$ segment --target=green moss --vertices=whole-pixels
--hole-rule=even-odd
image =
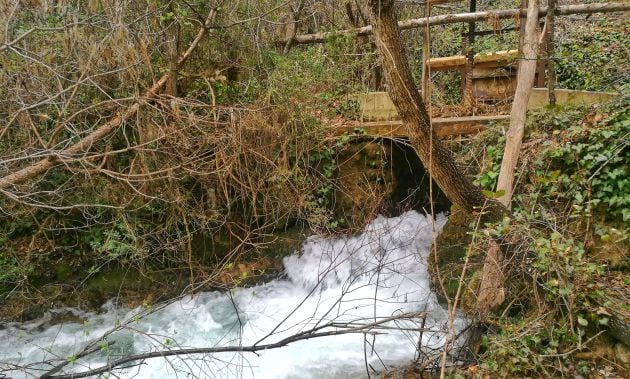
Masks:
[[[460,209],[456,206],[452,206],[448,221],[441,231],[435,241],[436,247],[435,253],[431,253],[429,257],[429,270],[431,274],[431,278],[439,298],[445,302],[445,296],[451,299],[455,297],[468,248],[472,238],[470,232],[475,220],[472,215]],[[469,276],[473,273],[472,269],[468,271]]]
[[[74,271],[72,267],[70,265],[62,263],[59,263],[54,266],[55,276],[57,281],[58,280],[64,282],[68,280],[70,278]]]

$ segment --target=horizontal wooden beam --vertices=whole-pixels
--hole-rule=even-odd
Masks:
[[[427,0],[397,0],[395,1],[405,5],[409,5],[426,6],[427,4]],[[428,0],[428,4],[431,5],[437,5],[441,4],[452,3],[463,2],[463,0]]]
[[[489,54],[476,54],[474,57],[474,65],[476,66],[491,65],[495,67],[498,65],[504,65],[515,61],[518,57],[518,50],[511,50],[507,51],[500,51]],[[465,67],[467,59],[465,55],[459,55],[457,56],[431,58],[428,62],[431,71],[441,71],[452,70]]]
[[[405,30],[423,27],[427,25],[431,26],[457,23],[485,21],[494,18],[502,19],[511,18],[520,15],[525,16],[525,9],[509,9],[507,10],[500,10],[466,13],[441,15],[400,21],[398,24],[401,30]],[[624,12],[630,10],[630,2],[613,2],[609,3],[583,4],[560,6],[556,8],[556,15],[590,14],[595,13]],[[292,40],[292,44],[298,44],[321,43],[332,37],[347,35],[368,35],[372,33],[372,26],[369,25],[364,27],[352,29],[329,32],[324,32],[300,35],[295,36]],[[540,18],[545,17],[547,12],[547,7],[541,7],[539,13]],[[277,41],[282,45],[286,44],[287,40]]]
[[[399,120],[397,121],[387,121],[365,122],[354,121],[333,127],[333,135],[338,136],[349,134],[364,135],[372,137],[393,138],[409,138],[409,129]],[[496,116],[478,116],[462,117],[434,118],[432,122],[436,136],[443,137],[470,134],[478,132],[484,129],[488,123],[498,121],[509,119],[509,115],[500,115]]]

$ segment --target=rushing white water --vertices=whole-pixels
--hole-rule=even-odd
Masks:
[[[426,263],[434,227],[437,231],[446,220],[440,215],[434,225],[431,218],[414,212],[407,212],[399,217],[389,218],[379,217],[370,224],[363,233],[349,238],[309,237],[299,252],[284,259],[286,277],[258,286],[233,290],[229,293],[215,292],[199,294],[171,304],[143,318],[134,317],[147,309],[116,309],[108,304],[100,314],[66,310],[85,320],[83,324],[69,322],[50,326],[51,314],[32,322],[5,326],[0,332],[0,370],[10,377],[32,377],[23,371],[15,371],[15,367],[57,358],[67,358],[78,354],[85,345],[123,323],[124,327],[107,336],[106,340],[114,344],[66,366],[65,372],[80,372],[106,364],[107,359],[150,351],[193,347],[244,346],[273,343],[289,336],[329,322],[367,324],[389,317],[411,312],[427,311],[427,319],[399,320],[388,322],[376,335],[359,333],[321,337],[295,342],[283,347],[256,352],[226,353],[147,359],[141,365],[115,371],[122,377],[151,378],[183,377],[254,378],[351,378],[367,376],[367,370],[382,370],[393,365],[404,364],[414,359],[419,341],[425,351],[439,348],[444,342],[448,315],[430,290]],[[38,374],[34,368],[49,367],[41,365],[31,367],[30,374]],[[419,333],[420,326],[432,330]],[[460,328],[463,321],[459,318],[455,324]],[[329,331],[335,328],[326,328],[319,331]]]

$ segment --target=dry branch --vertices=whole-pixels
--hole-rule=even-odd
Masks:
[[[556,84],[556,65],[554,60],[555,48],[554,36],[555,32],[555,17],[557,0],[548,0],[549,8],[545,23],[547,30],[547,72],[548,78],[549,100],[549,105],[555,106],[556,104],[555,88]]]
[[[490,18],[497,19],[503,19],[512,18],[519,15],[526,16],[526,11],[519,9],[510,9],[506,10],[502,10],[468,13],[452,14],[420,18],[403,21],[399,21],[398,25],[401,30],[405,30],[435,25],[439,25],[469,22],[485,21]],[[555,11],[555,15],[564,15],[621,12],[630,11],[630,2],[615,2],[613,3],[589,4],[583,4],[562,6],[558,6]],[[360,36],[372,34],[373,30],[372,25],[368,25],[360,28],[328,32],[324,32],[300,35],[295,36],[292,40],[292,44],[322,43],[332,37],[352,34]],[[548,8],[544,7],[539,10],[539,18],[546,16]],[[283,45],[287,43],[286,39],[278,42],[278,44]]]
[[[170,71],[165,74],[128,108],[124,111],[100,126],[79,141],[63,151],[57,152],[56,156],[43,159],[34,164],[30,165],[0,179],[0,191],[13,185],[21,183],[36,176],[44,173],[55,166],[67,156],[73,156],[75,159],[77,154],[84,154],[88,152],[95,143],[111,133],[121,125],[132,117],[137,113],[141,106],[146,104],[160,93],[161,88],[165,85],[173,73]],[[181,55],[177,61],[177,68],[181,67],[187,60],[196,48],[208,30],[216,14],[216,9],[212,9],[208,14],[203,26],[199,30],[187,50]]]
[[[39,378],[60,379],[74,379],[88,377],[110,372],[115,368],[135,362],[142,361],[153,358],[164,358],[172,356],[181,356],[201,354],[213,354],[227,352],[250,352],[254,353],[261,351],[283,347],[295,342],[315,338],[348,334],[377,334],[382,329],[387,328],[385,324],[393,321],[426,317],[426,312],[411,312],[380,319],[368,324],[357,324],[352,322],[346,323],[330,322],[322,325],[316,326],[311,329],[294,334],[273,343],[263,344],[256,344],[249,346],[234,346],[216,347],[173,349],[161,351],[156,351],[139,354],[131,355],[114,360],[103,366],[93,369],[77,373],[58,375],[51,375],[49,371]],[[409,330],[420,331],[425,329],[422,328],[408,329]],[[335,328],[332,330],[325,331],[329,328]]]

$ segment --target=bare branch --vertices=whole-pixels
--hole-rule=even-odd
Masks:
[[[117,128],[136,114],[141,106],[157,96],[162,88],[170,78],[171,72],[167,72],[151,87],[131,106],[127,110],[100,126],[78,142],[62,152],[64,154],[75,154],[84,153],[90,150],[94,144]],[[56,159],[52,158],[47,158],[0,179],[0,189],[5,189],[10,186],[17,184],[36,176],[44,173],[52,168],[58,163]],[[191,43],[189,47],[180,57],[177,62],[177,66],[181,67],[195,50],[201,40],[205,35],[210,25],[216,14],[216,9],[212,9],[207,16],[204,26],[200,28],[195,38]]]
[[[102,374],[111,371],[116,368],[129,363],[154,358],[163,358],[171,356],[177,356],[201,354],[210,354],[230,352],[249,352],[253,353],[261,351],[283,347],[295,342],[315,338],[348,334],[379,334],[379,330],[385,328],[383,324],[396,320],[421,318],[427,315],[423,312],[412,312],[380,319],[374,322],[366,324],[360,324],[355,326],[351,323],[342,323],[330,322],[296,334],[292,335],[274,343],[248,346],[233,346],[200,348],[178,349],[149,352],[141,354],[131,355],[115,360],[101,367],[82,372],[63,375],[50,375],[50,372],[41,376],[42,379],[77,379]],[[335,330],[320,331],[327,328],[339,328]],[[91,349],[90,353],[96,351]],[[59,372],[55,367],[54,371]],[[419,329],[414,329],[414,331],[419,331]]]

